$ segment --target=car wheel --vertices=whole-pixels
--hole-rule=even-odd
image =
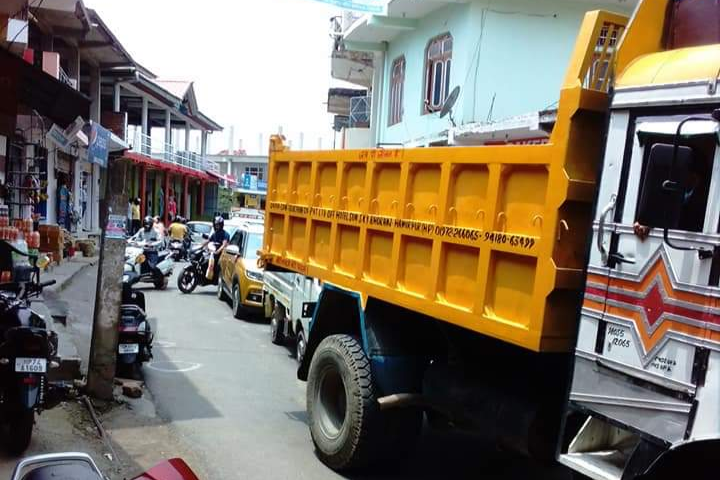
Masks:
[[[228,299],[224,289],[224,284],[222,276],[218,279],[217,297],[221,302],[226,302]]]
[[[283,331],[283,326],[285,314],[285,310],[283,306],[276,302],[273,310],[273,314],[270,323],[270,328],[271,340],[273,344],[280,345],[284,344],[285,339]]]
[[[240,288],[237,283],[233,285],[232,294],[232,306],[233,314],[236,319],[241,319],[243,316],[243,309],[240,296],[241,298]]]
[[[307,348],[307,343],[303,329],[300,327],[298,330],[296,337],[296,357],[298,364],[302,364]]]

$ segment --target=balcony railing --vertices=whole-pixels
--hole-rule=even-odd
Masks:
[[[194,152],[177,150],[173,145],[157,139],[153,140],[152,137],[144,134],[139,130],[135,130],[133,134],[129,133],[126,140],[129,145],[131,151],[142,154],[154,159],[170,164],[184,167],[201,172],[210,172],[219,174],[219,167],[216,162]]]

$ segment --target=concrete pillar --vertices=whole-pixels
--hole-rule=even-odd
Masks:
[[[199,216],[204,214],[204,209],[205,187],[205,181],[201,180],[200,185],[199,193],[199,197],[196,203],[198,207],[198,212]]]
[[[55,176],[55,165],[57,153],[57,149],[52,149],[48,155],[47,164],[47,187],[46,191],[48,195],[46,203],[47,209],[46,222],[49,224],[53,224],[57,223],[57,194],[58,190],[57,179]]]
[[[90,215],[89,229],[95,231],[99,230],[101,228],[100,209],[100,201],[101,169],[99,165],[93,164],[92,167],[92,188],[88,186],[88,195],[90,198],[87,208],[86,216]],[[125,201],[125,209],[126,207],[127,201]],[[125,193],[123,189],[123,196]]]
[[[96,67],[91,67],[90,72],[90,98],[91,102],[89,115],[89,119],[95,122],[99,122],[101,114],[101,93],[100,70]]]
[[[165,127],[164,125],[165,133],[165,143],[167,144],[171,144],[172,142],[172,137],[171,116],[171,112],[168,108],[165,112]]]
[[[123,272],[126,241],[122,238],[106,238],[104,227],[101,241],[99,267],[97,278],[95,302],[88,374],[87,390],[91,396],[105,400],[113,400],[113,395],[117,347],[118,341],[118,327],[122,294],[122,285],[119,279]],[[124,213],[127,209],[127,198],[125,190],[127,163],[122,158],[109,161],[107,187],[105,196],[106,202],[104,212]],[[103,228],[107,223],[107,218],[103,218]]]
[[[189,152],[190,150],[190,131],[191,133],[190,125],[187,121],[185,124],[184,152]]]
[[[116,82],[114,85],[113,109],[113,111],[117,113],[120,112],[121,104],[120,106],[121,92],[121,86],[120,82]]]
[[[204,158],[207,154],[208,140],[208,132],[205,130],[203,130],[201,136],[201,154]]]
[[[231,158],[227,158],[227,175],[231,175],[232,173],[232,162]]]
[[[165,172],[164,179],[164,194],[163,217],[163,223],[167,226],[169,219],[168,208],[169,201],[170,179],[170,172]]]
[[[381,140],[380,115],[382,103],[383,88],[383,84],[385,72],[385,53],[376,51],[374,54],[374,59],[373,64],[374,68],[373,81],[371,95],[371,109],[370,130],[369,135],[370,139],[370,143],[369,147],[375,147]]]
[[[139,196],[141,200],[140,208],[141,214],[141,218],[143,218],[149,214],[146,210],[147,210],[146,194],[147,176],[147,168],[145,165],[141,165],[139,192]]]
[[[147,98],[143,97],[142,101],[141,120],[141,124],[142,134],[148,136],[150,135],[148,113],[149,115],[149,102]],[[144,153],[149,153],[147,152],[144,151]]]
[[[191,214],[189,203],[189,194],[188,190],[189,184],[189,178],[186,174],[183,178],[182,198],[177,200],[179,203],[179,208],[183,216],[189,219]]]

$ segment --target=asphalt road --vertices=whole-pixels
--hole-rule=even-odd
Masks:
[[[305,383],[295,379],[296,364],[291,349],[275,346],[270,342],[268,324],[259,320],[237,320],[232,317],[229,306],[217,300],[215,288],[204,287],[189,295],[183,295],[177,290],[173,279],[167,291],[146,290],[147,310],[157,329],[153,362],[144,368],[146,382],[154,397],[158,413],[205,461],[205,465],[214,480],[257,479],[412,478],[476,478],[492,479],[567,478],[567,474],[558,467],[546,468],[492,449],[472,438],[425,431],[415,454],[406,460],[378,466],[372,471],[343,477],[326,468],[315,456],[306,423],[305,400]]]

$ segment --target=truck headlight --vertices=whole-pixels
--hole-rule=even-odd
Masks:
[[[263,280],[263,276],[262,272],[250,270],[248,268],[245,273],[246,273],[247,278],[254,281],[262,282]]]

